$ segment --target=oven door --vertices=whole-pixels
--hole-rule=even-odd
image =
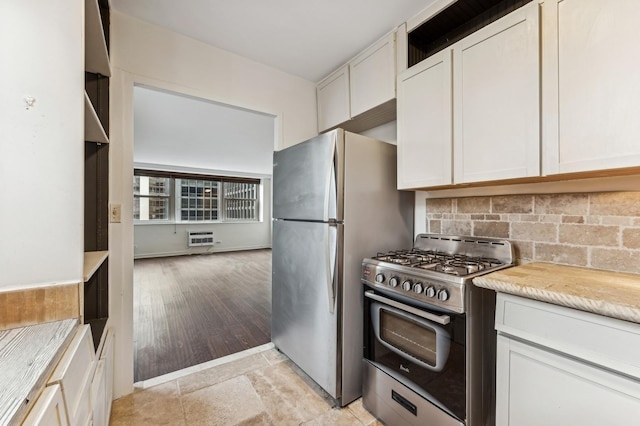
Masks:
[[[462,422],[466,417],[466,389],[465,342],[466,324],[464,315],[431,311],[423,307],[411,306],[368,289],[365,293],[365,358],[376,367],[414,391],[446,413]]]

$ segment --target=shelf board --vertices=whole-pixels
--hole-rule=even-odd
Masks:
[[[88,141],[102,143],[109,143],[109,140],[93,106],[86,92],[85,93],[85,129],[84,133],[85,141]]]
[[[84,252],[84,268],[83,277],[84,283],[88,281],[107,258],[108,256],[108,251],[94,251],[90,252]]]
[[[92,73],[97,73],[106,76],[110,76],[111,74],[108,52],[104,35],[99,7],[97,0],[85,0],[85,70]]]

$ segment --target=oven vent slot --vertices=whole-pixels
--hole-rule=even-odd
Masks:
[[[188,231],[188,247],[203,246],[214,246],[214,236],[212,231]]]

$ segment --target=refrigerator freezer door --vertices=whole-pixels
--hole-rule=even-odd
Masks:
[[[276,347],[285,354],[333,397],[340,398],[338,342],[338,313],[336,296],[336,254],[338,250],[337,229],[340,225],[332,225],[324,223],[277,220],[273,222],[274,232],[272,258],[272,340]]]
[[[339,219],[337,214],[336,149],[337,137],[341,134],[337,131],[333,131],[274,153],[273,168],[273,217],[277,218],[312,221],[327,221],[331,219]]]

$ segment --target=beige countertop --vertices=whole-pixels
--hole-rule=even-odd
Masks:
[[[623,320],[640,323],[640,275],[622,273],[577,267],[559,265],[548,263],[534,262],[490,273],[473,279],[474,285],[492,290],[577,309]]]
[[[0,331],[0,425],[17,425],[31,407],[63,353],[72,337],[74,331],[78,325],[77,319],[63,320]]]

